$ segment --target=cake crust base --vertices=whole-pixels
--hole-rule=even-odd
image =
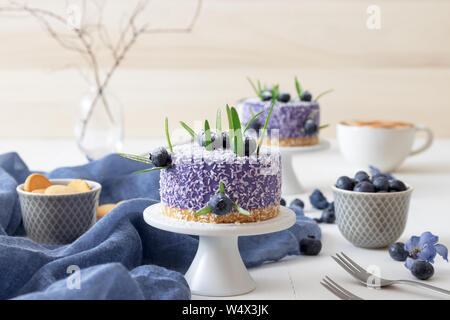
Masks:
[[[283,138],[277,138],[271,139],[269,138],[263,142],[264,145],[277,145],[283,147],[305,146],[309,146],[316,145],[319,143],[319,137],[317,136],[313,136],[309,137],[305,137]]]
[[[249,209],[250,214],[249,216],[241,214],[238,211],[234,210],[228,214],[220,216],[210,213],[195,217],[195,211],[188,209],[183,209],[162,205],[162,211],[163,215],[176,219],[187,221],[210,223],[216,224],[223,223],[246,223],[262,221],[270,219],[275,217],[279,214],[280,210],[280,206],[278,205],[270,206],[265,208],[253,209]]]

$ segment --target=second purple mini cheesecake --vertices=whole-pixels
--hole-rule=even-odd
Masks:
[[[240,118],[244,124],[251,123],[251,129],[258,131],[265,125],[265,120],[270,109],[273,103],[274,107],[270,119],[267,126],[268,134],[268,138],[264,143],[269,145],[290,146],[308,146],[318,144],[319,140],[319,131],[327,126],[320,126],[320,107],[317,101],[322,96],[332,91],[331,90],[325,91],[313,99],[312,95],[306,90],[302,90],[299,81],[295,77],[295,85],[298,98],[291,98],[291,94],[284,92],[280,92],[278,84],[268,89],[265,85],[263,88],[258,80],[256,84],[249,80],[257,96],[252,98],[246,99],[240,103],[239,108]]]
[[[280,146],[301,146],[314,145],[319,142],[319,130],[312,130],[312,132],[306,132],[304,128],[308,120],[311,120],[314,127],[319,128],[320,124],[320,105],[316,102],[306,101],[302,101],[298,99],[293,99],[287,102],[276,101],[274,107],[267,129],[269,134],[268,144],[277,144],[271,139],[278,139]],[[239,106],[240,116],[243,122],[246,123],[251,120],[254,115],[262,111],[261,119],[265,119],[273,101],[263,101],[258,97],[245,99]],[[265,126],[262,120],[254,119],[257,124],[256,128]]]
[[[280,154],[263,147],[258,157],[254,155],[242,157],[236,156],[232,150],[221,150],[208,151],[197,145],[187,144],[174,147],[172,157],[172,165],[170,169],[161,171],[160,182],[160,191],[163,213],[174,218],[190,221],[217,223],[255,222],[269,219],[278,215],[280,209],[281,189],[281,161]],[[225,215],[208,214],[198,216],[194,214],[205,207],[213,196],[218,193],[220,181],[223,183],[227,196],[236,204],[250,213],[249,215],[240,214],[236,209]]]

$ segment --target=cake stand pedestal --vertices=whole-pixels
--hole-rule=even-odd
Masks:
[[[251,291],[257,286],[247,270],[243,262],[238,249],[238,236],[256,235],[280,231],[291,227],[296,221],[295,214],[289,208],[281,207],[280,215],[269,220],[253,223],[231,224],[215,224],[195,222],[188,222],[168,217],[162,214],[161,204],[159,203],[146,208],[143,214],[145,222],[158,229],[179,233],[199,236],[199,244],[197,252],[193,261],[185,275],[187,281],[193,294],[205,296],[231,296],[243,294]]]
[[[303,188],[295,173],[293,166],[292,159],[293,155],[300,153],[306,153],[324,150],[328,149],[330,147],[330,143],[327,140],[321,139],[319,144],[311,146],[287,147],[279,147],[281,155],[282,161],[282,195],[292,195],[302,193]]]

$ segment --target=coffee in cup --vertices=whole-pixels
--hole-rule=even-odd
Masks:
[[[414,155],[423,152],[431,146],[433,139],[432,131],[428,127],[399,121],[385,121],[381,120],[371,121],[349,120],[351,121],[343,121],[337,125],[337,138],[341,152],[347,160],[360,168],[366,168],[369,166],[375,166],[383,172],[391,172],[398,168],[408,156]],[[420,147],[413,150],[413,145],[416,133],[420,131],[425,132],[427,136],[424,144]]]

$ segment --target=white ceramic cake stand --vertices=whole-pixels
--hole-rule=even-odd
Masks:
[[[256,235],[280,231],[291,227],[296,221],[295,214],[289,208],[281,207],[280,215],[269,220],[253,223],[231,224],[215,224],[195,222],[188,222],[164,216],[161,209],[161,204],[159,203],[146,208],[143,214],[144,219],[148,224],[159,229],[179,233],[199,236],[199,246],[194,259],[185,275],[187,281],[193,294],[205,296],[230,296],[243,294],[251,291],[257,286],[247,270],[243,262],[238,249],[238,236]]]
[[[300,153],[306,153],[320,151],[328,149],[330,147],[330,143],[327,140],[321,139],[317,145],[310,146],[288,147],[278,147],[281,153],[282,161],[282,195],[292,195],[301,193],[304,190],[294,170],[292,160],[293,155]]]

